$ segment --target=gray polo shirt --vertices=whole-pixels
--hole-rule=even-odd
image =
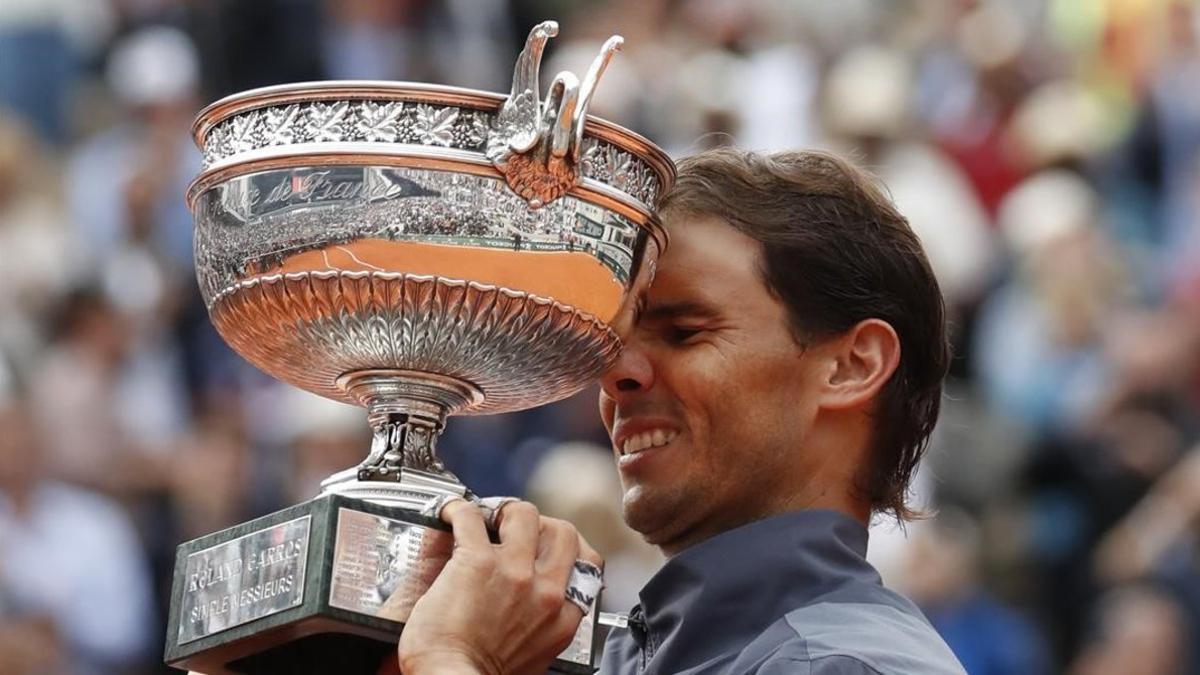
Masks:
[[[630,628],[613,630],[605,646],[600,671],[601,675],[730,673],[835,675],[963,675],[962,666],[920,612],[908,599],[882,586],[879,575],[865,559],[868,535],[865,527],[851,517],[834,511],[810,510],[779,515],[737,528],[695,545],[670,559],[640,592],[640,603],[631,614]]]

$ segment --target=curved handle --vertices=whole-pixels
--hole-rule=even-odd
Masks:
[[[620,50],[624,42],[623,36],[613,35],[602,46],[601,51],[593,61],[582,82],[580,91],[578,111],[572,121],[573,131],[571,157],[572,161],[579,161],[580,157],[587,111],[599,80],[615,53]]]
[[[576,160],[577,154],[572,147],[575,131],[577,112],[580,108],[580,82],[574,74],[564,70],[556,76],[551,85],[544,105],[542,126],[548,133],[550,144],[550,157],[564,159],[570,152],[572,161]]]
[[[592,63],[582,82],[572,73],[566,71],[556,74],[544,101],[540,100],[538,82],[540,63],[547,40],[558,33],[558,23],[547,21],[534,26],[517,60],[510,94],[490,126],[486,154],[516,193],[526,199],[532,208],[538,208],[564,194],[579,182],[586,113],[599,79],[614,54],[625,41],[619,36],[610,37]]]

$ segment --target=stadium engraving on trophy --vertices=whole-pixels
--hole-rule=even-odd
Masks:
[[[194,249],[198,284],[215,328],[234,350],[266,373],[312,393],[365,408],[373,439],[363,461],[324,480],[320,497],[180,546],[166,659],[173,664],[227,672],[285,672],[316,654],[352,651],[366,663],[377,648],[394,642],[405,618],[448,558],[453,539],[444,523],[421,514],[422,508],[445,495],[474,496],[437,458],[436,443],[449,415],[515,411],[559,400],[579,391],[615,361],[621,347],[614,324],[630,319],[628,302],[648,284],[667,237],[653,209],[674,178],[674,166],[664,152],[633,133],[585,113],[598,81],[621,38],[609,40],[582,80],[560,72],[544,98],[536,91],[542,47],[558,28],[550,21],[534,28],[514,70],[513,89],[507,96],[425,84],[365,82],[328,82],[265,88],[222,99],[201,112],[193,129],[205,166],[187,193],[195,219]],[[188,571],[245,558],[243,547],[270,548],[294,520],[310,517],[305,553],[288,560],[285,577],[231,574],[201,593],[187,590]],[[559,662],[590,663],[595,624],[590,619]],[[360,635],[379,644],[333,648],[325,635]]]
[[[437,372],[471,382],[487,393],[474,412],[494,412],[522,408],[531,397],[562,398],[603,368],[619,346],[605,322],[615,316],[630,280],[641,228],[627,219],[569,196],[533,213],[498,180],[450,172],[372,167],[321,169],[323,184],[308,180],[307,168],[285,172],[300,185],[368,185],[342,191],[359,196],[324,201],[316,190],[301,190],[284,199],[252,201],[257,181],[273,186],[279,179],[277,170],[236,178],[201,197],[209,226],[196,234],[197,266],[215,324],[229,342],[254,364],[290,383],[343,401],[353,400],[335,381],[346,371],[392,366]],[[305,331],[281,331],[281,323],[302,322]]]

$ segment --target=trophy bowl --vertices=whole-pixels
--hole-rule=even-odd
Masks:
[[[534,28],[517,62],[509,96],[427,84],[343,81],[267,87],[227,97],[201,110],[193,130],[204,164],[186,196],[194,215],[195,273],[216,330],[241,356],[271,376],[321,396],[365,407],[374,438],[363,462],[325,480],[322,504],[249,523],[180,547],[166,660],[191,666],[186,657],[244,640],[254,625],[284,625],[281,616],[321,595],[318,614],[337,607],[338,562],[350,545],[341,533],[347,508],[367,518],[390,520],[379,537],[358,537],[377,550],[401,522],[412,556],[400,594],[415,601],[448,555],[449,533],[419,511],[445,495],[473,496],[436,458],[436,441],[449,415],[511,412],[555,401],[579,391],[612,364],[621,349],[615,326],[629,317],[627,301],[652,279],[655,260],[668,242],[654,208],[675,177],[667,154],[639,135],[585,113],[600,77],[622,39],[610,38],[582,80],[568,72],[558,74],[544,97],[539,94],[538,71],[543,48],[558,26],[547,21]],[[239,564],[259,551],[295,539],[296,563],[285,593],[274,587],[273,602],[250,601],[227,613],[219,597],[264,580]],[[376,596],[367,609],[350,600],[340,607],[378,618],[388,599]],[[395,640],[397,625],[366,621],[372,637]],[[242,647],[202,663],[224,665],[255,650]],[[329,628],[329,615],[274,642]],[[295,667],[278,662],[231,672]],[[220,572],[236,558],[242,578]],[[387,617],[402,623],[406,608]],[[371,560],[395,559],[376,550]]]

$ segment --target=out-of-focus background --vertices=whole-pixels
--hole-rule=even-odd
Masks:
[[[602,82],[592,111],[643,132],[678,156],[723,142],[761,149],[821,147],[849,153],[882,177],[927,247],[950,306],[956,357],[939,426],[914,496],[939,514],[902,531],[884,522],[874,529],[871,556],[891,584],[914,596],[972,674],[1200,674],[1200,407],[1200,8],[1180,0],[614,0],[3,0],[0,4],[0,673],[158,673],[175,544],[314,496],[319,479],[363,457],[368,434],[362,412],[285,389],[226,349],[208,322],[192,273],[190,218],[181,195],[200,164],[188,127],[200,105],[247,87],[324,78],[407,79],[507,91],[514,57],[533,22],[554,17],[563,27],[541,72],[583,71],[605,37],[620,32],[628,41]],[[620,524],[616,478],[590,390],[569,401],[518,415],[454,419],[440,446],[447,464],[479,493],[527,495],[551,513],[572,518],[608,559],[608,609],[627,609],[660,559]]]

